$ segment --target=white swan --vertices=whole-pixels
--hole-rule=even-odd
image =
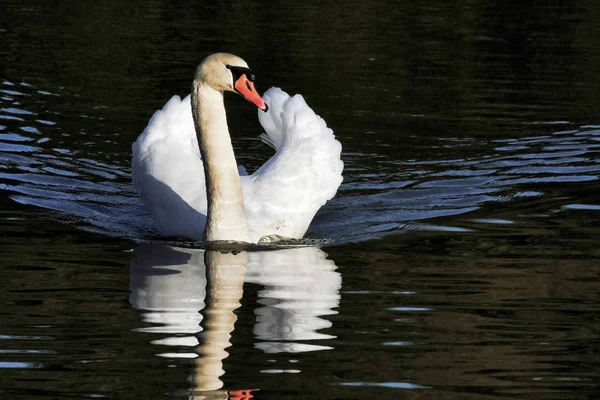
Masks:
[[[191,94],[182,100],[176,95],[160,110],[155,113],[144,131],[133,144],[132,174],[134,186],[145,206],[151,213],[155,226],[163,236],[183,236],[196,240],[230,240],[256,243],[263,237],[273,235],[294,238],[302,238],[318,209],[334,196],[342,180],[341,145],[323,120],[312,111],[300,94],[292,97],[278,88],[272,88],[265,93],[263,100],[253,87],[254,75],[244,60],[231,54],[217,53],[207,57],[197,68]],[[266,133],[260,136],[263,141],[275,148],[276,154],[252,175],[247,175],[242,167],[237,167],[228,130],[223,99],[223,91],[234,91],[259,107],[259,120]]]

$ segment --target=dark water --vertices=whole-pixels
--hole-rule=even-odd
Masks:
[[[259,399],[400,399],[592,399],[600,396],[600,182],[600,43],[599,6],[592,2],[396,2],[374,1],[361,3],[235,2],[213,5],[185,1],[59,2],[0,0],[0,399],[130,398]],[[187,94],[195,66],[208,52],[228,51],[244,57],[256,73],[259,90],[275,85],[293,93],[300,92],[334,130],[344,147],[345,179],[336,198],[319,213],[308,236],[334,240],[325,247],[222,254],[193,249],[187,244],[141,243],[155,233],[130,184],[130,146],[155,110],[175,94]],[[271,151],[259,142],[255,110],[232,95],[226,100],[239,161],[252,171],[268,158]]]

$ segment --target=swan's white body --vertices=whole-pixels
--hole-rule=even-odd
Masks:
[[[318,209],[334,196],[342,180],[343,163],[340,158],[341,146],[325,123],[306,103],[300,94],[292,97],[278,88],[272,88],[262,97],[269,107],[269,112],[258,111],[259,120],[266,133],[260,136],[263,141],[275,148],[276,154],[252,175],[247,175],[241,166],[239,170],[250,242],[257,243],[263,236],[274,235],[293,238],[302,238]],[[155,113],[144,131],[133,145],[132,173],[134,185],[144,204],[150,212],[156,227],[162,235],[187,237],[196,240],[203,240],[207,221],[208,202],[204,168],[200,153],[189,96],[181,100],[179,96],[174,96],[163,108]],[[209,156],[219,160],[218,151]]]

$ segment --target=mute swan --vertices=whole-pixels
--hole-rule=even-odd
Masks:
[[[342,180],[343,163],[340,158],[341,146],[322,118],[316,115],[300,95],[290,96],[279,88],[268,89],[263,100],[254,88],[255,77],[244,60],[231,54],[215,53],[203,60],[196,71],[191,94],[182,100],[177,96],[172,97],[163,108],[154,114],[148,125],[132,146],[132,175],[134,186],[146,208],[150,211],[156,228],[162,235],[187,237],[196,240],[227,240],[257,243],[261,238],[272,236],[302,238],[318,209],[334,196]],[[243,167],[237,168],[227,124],[223,98],[224,91],[236,92],[258,107],[259,120],[266,133],[261,135],[262,141],[272,146],[277,152],[252,175],[247,175]]]

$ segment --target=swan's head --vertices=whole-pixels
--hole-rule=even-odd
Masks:
[[[268,110],[268,106],[262,99],[254,87],[255,76],[249,68],[246,62],[241,58],[231,54],[225,53],[215,53],[205,58],[198,67],[196,71],[195,84],[201,83],[209,86],[218,91],[232,91],[239,94],[265,112]]]

